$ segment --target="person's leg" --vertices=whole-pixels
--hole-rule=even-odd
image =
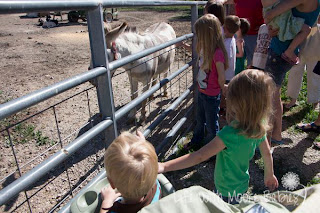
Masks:
[[[276,88],[274,92],[273,103],[273,107],[274,113],[272,117],[271,121],[273,124],[273,129],[271,133],[271,137],[270,134],[268,137],[270,145],[272,143],[270,142],[281,143],[282,138],[281,134],[282,130],[282,116],[283,110],[281,100],[281,86],[283,81],[285,77],[286,72],[290,70],[293,66],[291,64],[287,62],[278,55],[275,53],[270,49],[269,49],[265,72],[269,73],[272,77],[277,87]]]
[[[288,58],[291,63],[295,64],[299,62],[299,60],[297,56],[294,51],[295,51],[296,48],[306,39],[309,34],[311,30],[311,27],[305,24],[302,27],[301,31],[297,34],[290,44],[286,51],[284,53],[285,58]]]
[[[282,139],[281,133],[282,131],[282,120],[283,108],[281,100],[281,87],[277,86],[273,97],[273,108],[274,112],[273,117],[273,128],[272,133],[271,140],[281,141]]]
[[[297,65],[294,66],[290,69],[288,77],[287,94],[291,99],[291,101],[287,104],[284,106],[287,108],[289,108],[295,105],[300,91],[303,78],[303,76],[305,68],[305,64],[306,63],[302,62]]]
[[[248,35],[244,36],[244,38],[245,43],[244,48],[246,53],[247,61],[247,67],[250,67],[252,65],[252,61],[254,52],[257,42],[257,36],[259,35]]]
[[[317,69],[316,66],[319,62],[315,61],[317,62],[308,62],[307,65],[307,90],[308,102],[314,104],[315,104],[319,103],[320,99],[320,74],[316,74],[318,73],[314,72],[314,69]]]
[[[205,95],[200,92],[199,91],[198,98],[197,113],[196,118],[196,122],[197,122],[194,130],[192,140],[191,138],[190,146],[194,145],[201,142],[203,140],[204,136],[204,130],[205,116],[204,101],[204,97]]]
[[[204,105],[205,116],[206,122],[206,132],[207,132],[206,136],[204,140],[204,144],[206,144],[208,143],[215,137],[219,130],[219,125],[218,121],[219,115],[220,98],[221,98],[220,94],[216,96],[206,96],[206,101]]]

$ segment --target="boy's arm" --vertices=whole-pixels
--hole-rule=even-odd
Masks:
[[[165,172],[179,170],[187,168],[198,164],[206,160],[215,155],[221,151],[225,148],[225,146],[222,140],[217,136],[206,145],[199,150],[190,154],[187,154],[176,159],[163,163],[159,163],[159,168],[158,173],[163,173]]]
[[[118,197],[122,195],[118,192],[116,192],[110,185],[106,187],[104,187],[101,191],[102,202],[101,206],[100,213],[104,213],[109,212],[110,208],[114,205],[113,204]]]
[[[293,8],[298,6],[299,5],[303,4],[306,0],[284,0],[280,2],[276,7],[269,11],[265,14],[264,19],[265,23],[268,24],[274,17],[278,16],[283,13]]]
[[[225,86],[225,68],[224,63],[220,62],[216,62],[216,66],[218,75],[218,81],[219,85],[222,90],[222,91],[224,95],[226,91],[224,90],[226,90],[224,84]]]
[[[278,181],[274,174],[273,167],[273,160],[272,155],[270,151],[270,147],[268,142],[266,138],[259,146],[260,151],[263,159],[264,165],[264,181],[266,186],[272,191],[278,187]]]

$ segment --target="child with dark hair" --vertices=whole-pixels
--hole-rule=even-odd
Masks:
[[[221,26],[224,25],[225,16],[225,12],[224,8],[223,3],[215,0],[216,1],[208,1],[206,6],[205,9],[205,14],[212,14],[216,16],[219,20],[221,24]]]
[[[243,37],[246,35],[250,28],[250,24],[248,20],[245,18],[240,18],[240,28],[236,33],[236,48],[237,46],[236,60],[235,75],[236,75],[245,69],[244,67],[245,65],[245,58],[246,58],[245,54],[244,45],[244,41]]]

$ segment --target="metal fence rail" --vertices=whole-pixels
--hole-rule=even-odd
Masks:
[[[53,1],[31,0],[29,1],[0,1],[0,14],[6,14],[45,11],[76,10],[86,10],[88,15],[88,27],[92,60],[94,69],[88,71],[19,98],[0,105],[0,120],[4,119],[16,113],[46,100],[93,79],[97,79],[98,84],[97,91],[98,100],[102,121],[83,134],[41,163],[4,188],[0,192],[0,205],[4,205],[11,199],[35,183],[46,174],[64,161],[95,137],[106,130],[113,132],[110,136],[111,141],[117,134],[117,126],[116,121],[137,106],[162,87],[194,64],[196,56],[193,50],[193,60],[179,69],[134,100],[117,111],[114,108],[110,71],[114,70],[124,65],[182,41],[193,37],[193,34],[188,34],[155,47],[150,48],[133,55],[108,63],[108,59],[106,51],[102,14],[102,7],[125,7],[148,6],[191,6],[191,24],[193,25],[198,16],[197,9],[197,5],[203,5],[207,2],[173,1],[144,1],[130,0],[124,1],[120,0],[106,1],[105,0],[99,1]],[[149,135],[154,128],[179,104],[189,95],[191,90],[188,89],[144,131],[144,135]],[[186,116],[184,116],[169,133],[166,138],[157,148],[157,152],[163,147],[182,125],[185,122]],[[106,173],[100,172],[84,189],[101,179]],[[70,201],[61,211],[69,211]],[[27,194],[25,193],[28,203],[30,211],[32,211],[29,203]],[[57,209],[58,205],[51,210]],[[197,70],[193,67],[194,72]]]
[[[6,1],[0,1],[0,14],[6,14],[30,12],[47,11],[75,10],[89,10],[97,8],[100,5],[104,7],[128,7],[151,6],[192,6],[203,5],[207,2],[203,1],[172,1],[136,0],[94,0],[88,0],[68,1],[62,0],[58,1],[52,0],[53,1],[37,0],[32,0],[16,1],[8,0]]]

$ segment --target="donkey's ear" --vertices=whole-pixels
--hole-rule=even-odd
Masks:
[[[108,32],[106,32],[106,40],[108,48],[110,48],[109,44],[110,45],[113,41],[115,41],[118,36],[123,32],[124,32],[127,27],[127,23],[125,22],[123,23],[119,26],[113,29]]]
[[[106,34],[112,30],[112,28],[111,24],[104,22],[104,28],[105,34]]]

